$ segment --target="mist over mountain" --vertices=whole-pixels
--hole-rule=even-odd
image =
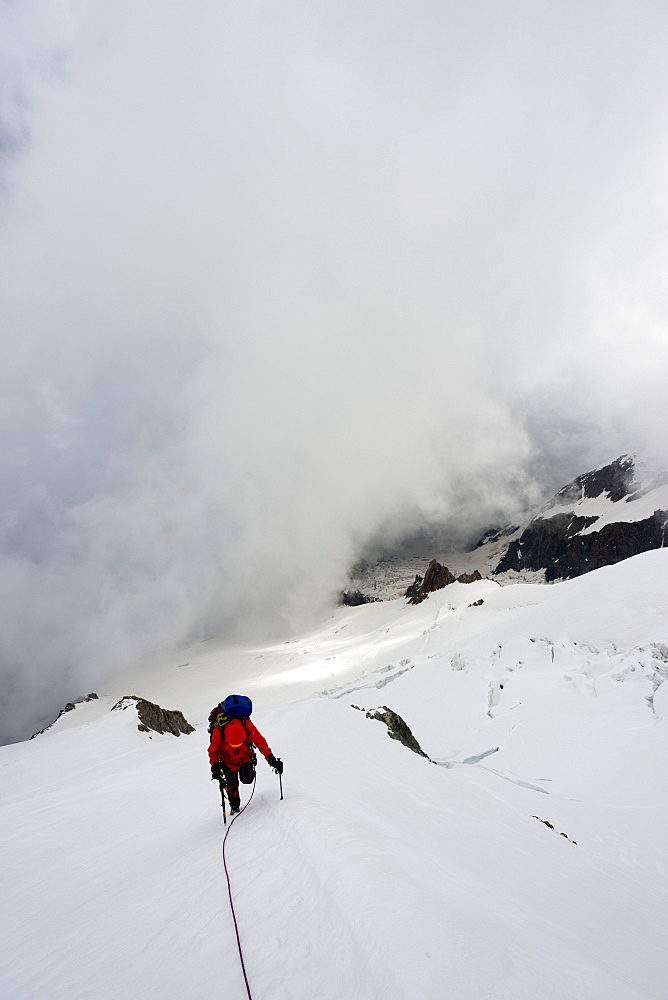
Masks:
[[[536,507],[575,476],[632,449],[666,454],[666,137],[668,10],[655,3],[565,3],[548,12],[526,3],[351,4],[194,3],[57,5],[31,0],[2,9],[0,116],[0,313],[2,317],[0,529],[1,637],[0,722],[3,740],[16,739],[116,671],[212,633],[241,636],[285,632],[322,611],[345,583],[349,567],[366,551],[439,534],[463,540]]]

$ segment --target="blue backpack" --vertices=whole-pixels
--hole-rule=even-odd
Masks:
[[[248,697],[237,695],[230,695],[222,702],[214,707],[209,714],[209,734],[211,735],[216,726],[224,727],[227,722],[232,718],[245,719],[251,715],[252,709],[252,702]]]
[[[251,699],[245,696],[235,695],[231,695],[226,698],[222,704],[223,710],[225,713],[233,718],[249,718],[252,712],[252,704]]]

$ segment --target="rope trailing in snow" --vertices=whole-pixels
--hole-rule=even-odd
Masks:
[[[234,925],[238,950],[244,979],[247,992],[248,1000],[252,1000],[252,996],[248,980],[241,944],[237,920],[233,900],[229,873],[225,854],[226,842],[233,824],[245,810],[252,800],[256,785],[256,776],[253,782],[253,787],[248,801],[240,811],[232,817],[224,837],[222,844],[222,855],[225,874],[226,876],[229,899]]]

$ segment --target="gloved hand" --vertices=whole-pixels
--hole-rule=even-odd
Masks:
[[[269,766],[273,768],[277,774],[283,774],[283,762],[272,754],[267,758],[267,762]]]
[[[211,770],[212,780],[221,780],[221,764],[218,760],[211,765]]]

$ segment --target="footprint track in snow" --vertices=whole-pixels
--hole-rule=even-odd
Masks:
[[[298,803],[274,803],[263,797],[252,804],[231,835],[227,850],[233,892],[249,979],[255,1000],[276,1000],[277,995],[292,1000],[304,1000],[305,996],[317,996],[319,1000],[345,1000],[357,996],[391,996],[400,1000],[409,1000],[384,968],[386,963],[367,938],[362,941],[349,908],[347,879],[343,876],[338,880],[342,892],[336,891],[337,880],[321,872],[323,865],[336,866],[336,859],[318,857],[317,843],[309,829],[309,804],[303,799]],[[331,963],[332,953],[340,953],[339,974],[336,981],[321,979],[320,971]],[[346,872],[345,856],[348,840],[344,835],[339,838],[341,845],[341,871]],[[339,816],[333,813],[332,824],[339,826]],[[317,823],[322,824],[322,812],[316,813]],[[277,982],[284,992],[276,994]]]

